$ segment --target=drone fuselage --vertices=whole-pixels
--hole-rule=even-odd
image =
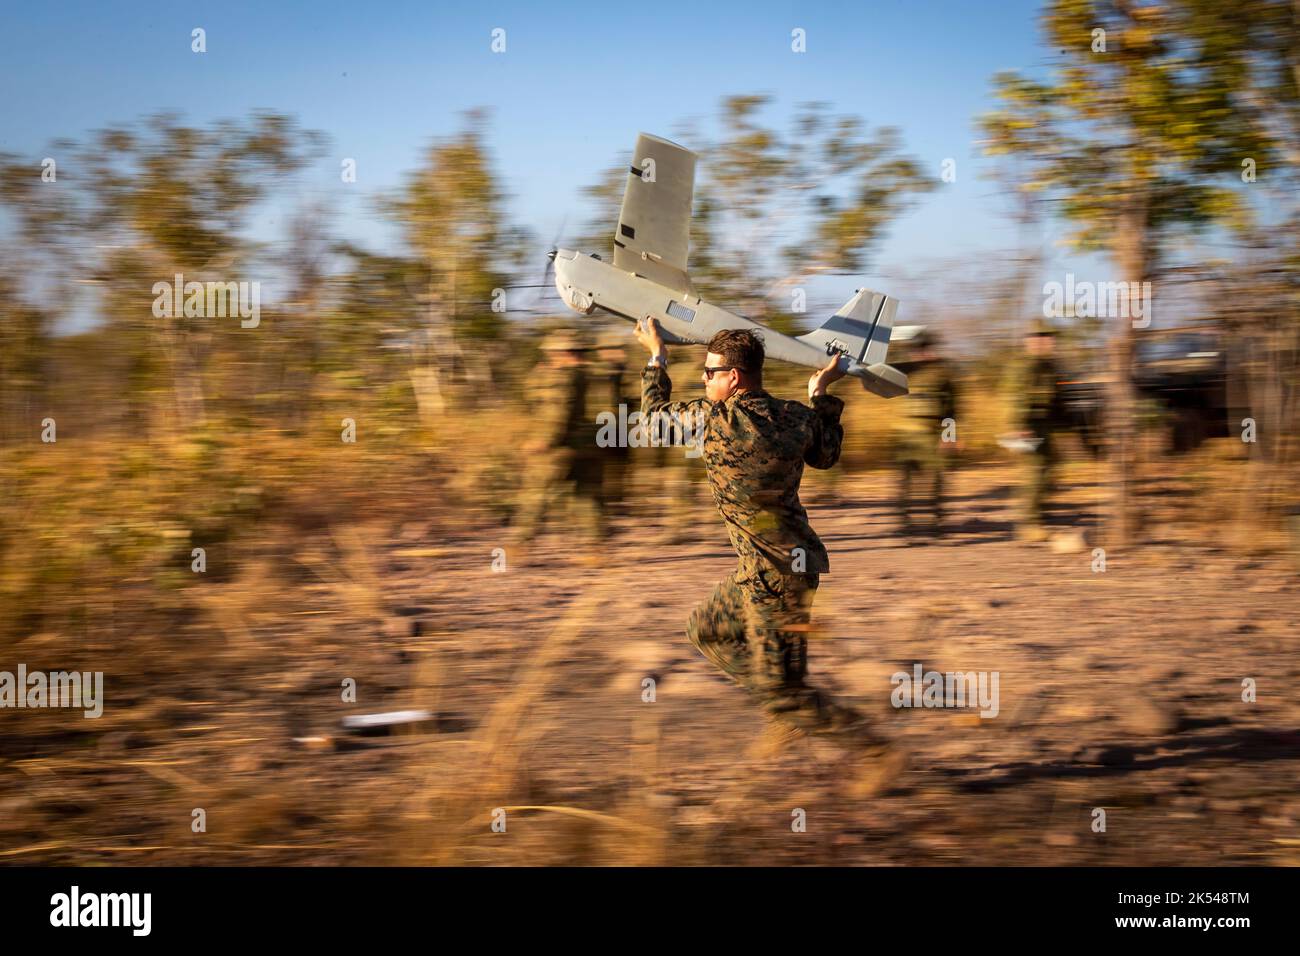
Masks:
[[[887,398],[907,393],[906,376],[883,363],[865,367],[851,356],[852,344],[839,342],[832,336],[822,336],[827,340],[814,344],[786,335],[700,299],[692,290],[675,289],[575,250],[558,249],[554,257],[556,289],[567,306],[582,314],[589,314],[597,308],[634,322],[650,317],[658,321],[665,341],[672,344],[705,344],[720,330],[753,328],[761,332],[767,357],[813,368],[824,367],[832,354],[841,353],[847,374],[860,379],[868,390]]]

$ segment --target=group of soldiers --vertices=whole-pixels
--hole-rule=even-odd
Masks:
[[[542,344],[542,357],[530,375],[530,440],[524,455],[529,464],[523,475],[513,526],[514,543],[524,545],[537,538],[547,527],[568,529],[580,543],[593,544],[607,539],[612,518],[629,512],[634,464],[627,431],[638,421],[640,405],[639,386],[627,350],[632,337],[613,328],[590,340],[563,329],[549,333]],[[675,505],[664,509],[663,544],[685,539],[694,505],[703,503],[687,471],[689,461],[682,448],[657,445],[638,449],[636,467],[653,473],[653,484],[659,494],[675,499]],[[598,442],[603,414],[630,424],[620,435],[616,427],[607,435],[612,441]]]
[[[943,535],[944,527],[944,475],[959,444],[956,378],[952,365],[938,350],[937,335],[923,328],[899,343],[904,357],[896,365],[908,375],[909,394],[901,400],[895,428],[894,457],[899,471],[898,504],[901,532],[907,537]],[[1004,387],[1012,432],[1002,439],[1002,445],[1016,452],[1021,471],[1016,534],[1024,541],[1042,541],[1049,535],[1044,523],[1044,510],[1058,460],[1053,434],[1067,425],[1059,367],[1055,359],[1055,330],[1039,319],[1026,331],[1021,350],[1010,359]]]
[[[549,520],[593,543],[605,540],[612,516],[627,511],[633,463],[627,441],[597,444],[597,418],[603,411],[618,417],[621,404],[632,414],[640,406],[625,344],[631,337],[612,329],[590,342],[562,329],[545,337],[542,359],[531,374],[530,388],[536,417],[530,428],[529,462],[514,521],[515,541],[523,544],[537,537]],[[923,328],[895,343],[896,365],[908,375],[909,394],[891,403],[894,463],[898,471],[897,511],[901,531],[907,540],[941,536],[945,530],[944,498],[946,473],[959,447],[957,377],[952,363],[941,352],[937,334]],[[1054,355],[1054,330],[1040,320],[1028,329],[1021,348],[1008,364],[1005,393],[1013,429],[1002,444],[1015,450],[1021,471],[1016,534],[1025,541],[1045,540],[1044,507],[1059,457],[1053,433],[1065,425],[1060,373]],[[656,486],[689,497],[688,462],[681,448],[659,447],[638,450],[638,459],[656,469]],[[667,508],[669,536],[689,518],[690,501]]]

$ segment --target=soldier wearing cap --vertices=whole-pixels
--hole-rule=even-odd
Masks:
[[[903,535],[929,532],[936,536],[942,533],[944,478],[949,456],[955,447],[955,387],[950,365],[936,350],[937,336],[928,330],[922,329],[905,344],[905,359],[897,366],[908,375],[909,393],[901,402],[901,413],[896,421],[895,459],[900,471],[898,504]],[[928,523],[917,523],[917,515],[928,519]]]
[[[1054,358],[1055,329],[1043,319],[1033,321],[1025,335],[1023,352],[1012,366],[1009,376],[1009,402],[1015,437],[1024,441],[1026,450],[1022,454],[1021,488],[1017,534],[1022,540],[1040,541],[1048,537],[1043,522],[1043,505],[1050,488],[1058,458],[1052,432],[1064,423],[1063,393],[1060,384],[1062,377]]]
[[[605,532],[604,518],[598,500],[600,476],[593,420],[586,415],[589,380],[586,368],[587,346],[575,333],[562,329],[551,332],[542,344],[543,358],[531,373],[527,388],[531,398],[530,433],[522,451],[525,464],[520,501],[514,524],[514,543],[525,543],[534,539],[552,516],[565,519],[592,543],[602,540]]]

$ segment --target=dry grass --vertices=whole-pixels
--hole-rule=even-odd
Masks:
[[[764,794],[764,768],[723,762],[702,772],[708,800],[682,795],[676,778],[701,759],[657,709],[604,711],[605,685],[575,695],[574,680],[610,681],[609,653],[642,626],[675,647],[679,613],[644,604],[645,566],[623,552],[600,569],[574,566],[561,549],[545,553],[549,566],[507,587],[486,569],[519,478],[509,451],[527,436],[528,423],[510,410],[488,409],[449,420],[437,434],[412,432],[341,447],[335,430],[320,438],[209,434],[167,446],[123,440],[6,448],[0,454],[0,479],[9,493],[0,502],[0,668],[104,670],[109,698],[101,720],[56,711],[7,713],[0,727],[0,858],[17,862],[360,862],[393,864],[748,862],[755,818],[788,815],[788,803]],[[1150,500],[1161,500],[1161,481],[1181,492],[1164,497],[1157,523],[1230,530],[1229,545],[1266,553],[1288,542],[1250,528],[1238,450],[1209,446],[1195,456],[1149,471]],[[810,501],[831,483],[859,494],[892,494],[892,476],[877,470],[860,481],[851,470],[887,460],[888,420],[880,400],[853,394],[846,419],[848,475],[809,475]],[[638,523],[621,540],[699,591],[728,559],[720,538],[657,551]],[[369,740],[346,737],[337,727],[343,713],[428,708],[460,729]],[[1003,411],[993,402],[973,401],[961,423],[964,452],[975,460],[991,454]],[[1081,462],[1065,472],[1080,507],[1101,500],[1101,466]],[[646,468],[633,485],[642,493],[665,494],[658,471]],[[713,715],[713,727],[728,727],[743,752],[753,730]],[[490,826],[496,808],[504,809],[511,838],[501,841]],[[207,573],[190,572],[191,547],[207,548]],[[339,698],[344,677],[358,680],[357,704]],[[207,810],[208,832],[191,831],[193,809]],[[917,641],[939,625],[916,618]],[[830,863],[840,850],[828,843],[814,851]]]

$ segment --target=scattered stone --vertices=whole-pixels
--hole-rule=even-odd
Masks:
[[[403,639],[411,635],[412,622],[402,617],[390,616],[385,619],[381,629],[384,637],[391,640]]]
[[[264,765],[264,761],[258,755],[249,753],[238,754],[231,762],[230,769],[236,773],[255,773],[263,769]]]
[[[1116,722],[1125,733],[1141,736],[1161,736],[1175,732],[1179,724],[1179,715],[1175,709],[1167,704],[1153,700],[1149,697],[1134,697],[1118,708],[1114,715]]]
[[[1051,709],[1053,716],[1066,720],[1075,721],[1089,721],[1097,717],[1097,708],[1092,701],[1081,696],[1071,696],[1062,700]]]
[[[1083,551],[1086,547],[1086,541],[1084,535],[1081,531],[1076,530],[1068,532],[1060,532],[1052,535],[1049,540],[1049,547],[1052,552],[1060,554],[1071,554]]]
[[[0,832],[18,832],[35,827],[39,819],[41,802],[31,795],[20,795],[0,800]]]
[[[679,651],[666,641],[634,641],[618,647],[615,653],[620,660],[627,665],[628,669],[637,672],[641,676],[660,674],[668,670]]]
[[[1087,745],[1076,751],[1072,759],[1076,762],[1090,764],[1099,764],[1105,766],[1124,766],[1134,763],[1134,754],[1130,748],[1119,746]]]
[[[1219,798],[1212,798],[1205,801],[1205,808],[1210,811],[1216,813],[1234,813],[1241,809],[1240,804],[1236,801]]]
[[[429,613],[431,609],[427,606],[415,605],[405,605],[395,608],[395,614],[405,617],[409,617],[423,615]]]
[[[677,811],[676,818],[678,825],[685,827],[705,827],[714,826],[721,822],[718,814],[713,807],[700,805],[682,807]]]

